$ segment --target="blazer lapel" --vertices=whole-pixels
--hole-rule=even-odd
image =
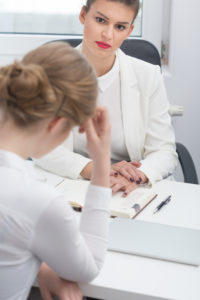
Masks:
[[[140,111],[139,99],[140,101],[137,80],[133,69],[130,65],[130,61],[126,55],[120,50],[118,50],[117,53],[119,61],[120,69],[121,91],[122,120],[123,120],[125,143],[129,154],[130,160],[137,160],[141,159],[139,126],[140,122],[139,119],[141,115],[139,109]]]

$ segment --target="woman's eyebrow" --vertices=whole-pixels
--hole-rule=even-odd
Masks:
[[[103,17],[104,19],[109,20],[109,18],[102,13],[98,11],[95,12],[97,13]],[[128,25],[131,23],[127,22],[118,21],[117,23],[120,24],[128,24]]]
[[[97,13],[107,20],[109,20],[109,18],[100,12],[98,11],[95,12]]]

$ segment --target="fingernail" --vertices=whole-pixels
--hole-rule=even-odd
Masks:
[[[118,176],[118,172],[115,172],[114,175],[116,178]]]
[[[125,197],[129,194],[126,192],[124,192],[123,195]]]
[[[134,182],[134,178],[131,177],[130,180],[132,182]]]
[[[140,182],[142,181],[138,180],[137,179],[136,184],[140,184]]]

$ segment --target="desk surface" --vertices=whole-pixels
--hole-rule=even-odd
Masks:
[[[192,300],[200,300],[200,267],[192,266],[136,256],[108,251],[104,265],[98,277],[89,284],[80,284],[83,294],[87,296],[100,298],[106,300],[136,300],[169,299]],[[200,229],[200,185],[195,185],[169,181],[163,181],[156,184],[155,188],[159,196],[143,210],[137,217],[138,220],[142,220],[197,229]],[[158,204],[170,194],[173,195],[170,203],[164,207],[157,213],[153,215],[153,211]],[[62,178],[49,176],[51,183],[62,181]]]
[[[195,300],[200,299],[200,267],[191,266],[159,260],[124,254],[120,253],[116,253],[109,251],[103,268],[100,274],[92,283],[81,285],[84,294],[92,296],[98,296],[103,299],[116,300],[132,300],[161,299],[166,299]],[[168,181],[163,181],[155,185],[155,187],[158,193],[158,197],[142,212],[137,217],[137,219],[154,222],[197,229],[200,229],[200,186]],[[156,214],[152,213],[157,204],[165,198],[168,194],[172,194],[172,198],[171,202]]]

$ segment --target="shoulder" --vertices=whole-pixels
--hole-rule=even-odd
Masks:
[[[160,66],[152,64],[137,58],[127,55],[120,49],[118,49],[117,53],[120,65],[121,68],[129,66],[128,69],[130,72],[130,69],[136,73],[147,74],[157,73],[159,72],[160,74]]]
[[[117,53],[119,61],[121,75],[126,81],[128,77],[129,79],[127,80],[137,82],[138,88],[143,90],[155,87],[156,88],[160,83],[162,79],[161,70],[160,71],[160,66],[151,64],[151,63],[146,62],[137,58],[126,55],[122,50],[118,49]]]
[[[31,175],[30,175],[25,172],[20,174],[16,180],[13,186],[12,198],[15,190],[16,195],[18,195],[17,200],[18,206],[15,207],[15,211],[21,213],[19,214],[27,219],[34,225],[40,217],[47,208],[62,195],[52,186],[38,179],[36,179]]]
[[[7,153],[2,155],[1,159],[0,174],[1,179],[0,184],[0,206],[4,208],[5,213],[12,216],[12,217],[22,221],[22,223],[26,223],[35,224],[40,216],[53,201],[57,201],[57,199],[61,197],[54,187],[42,182],[36,178],[35,173],[32,168],[21,159],[10,153]]]
[[[31,211],[31,215],[32,217],[37,219],[46,209],[50,204],[61,196],[59,192],[52,186],[46,183],[36,179],[31,178],[27,178],[26,183],[24,186],[24,196],[29,195],[28,198],[28,204],[29,208]]]

